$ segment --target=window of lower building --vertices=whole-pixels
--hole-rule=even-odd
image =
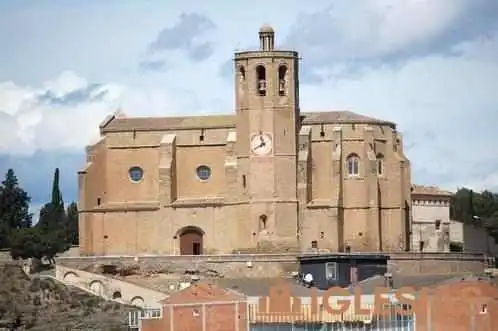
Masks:
[[[482,304],[481,307],[480,313],[483,314],[487,314],[488,310],[488,305],[486,304]]]
[[[440,230],[441,224],[441,220],[436,220],[435,223],[435,228],[436,230]]]
[[[419,241],[419,250],[421,253],[424,249],[424,241]]]
[[[337,278],[337,263],[335,262],[329,262],[325,264],[326,274],[326,279],[331,280],[336,280]]]
[[[311,242],[311,248],[314,249],[318,248],[318,242],[315,240]]]

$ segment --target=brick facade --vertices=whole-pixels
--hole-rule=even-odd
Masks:
[[[441,285],[434,290],[433,296],[427,308],[422,310],[417,317],[417,331],[493,331],[498,329],[498,288],[483,281],[465,281],[445,285]]]
[[[148,319],[142,321],[141,331],[242,331],[248,331],[247,301],[244,295],[228,290],[222,289],[208,283],[201,283],[192,286],[182,291],[175,293],[163,301],[163,318],[158,320]]]

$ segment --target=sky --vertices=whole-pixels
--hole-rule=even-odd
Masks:
[[[412,163],[412,181],[417,184],[438,186],[453,191],[463,186],[479,190],[498,190],[498,153],[494,150],[498,135],[495,127],[498,120],[498,0],[324,0],[313,2],[292,0],[210,1],[110,0],[22,1],[0,0],[0,175],[12,167],[31,198],[34,212],[49,199],[54,168],[60,167],[62,191],[66,202],[77,199],[77,170],[84,166],[85,146],[98,139],[98,124],[108,115],[120,108],[128,116],[158,116],[233,113],[233,53],[238,50],[251,49],[258,47],[258,28],[268,23],[275,29],[277,47],[298,50],[301,56],[300,93],[301,111],[348,110],[364,115],[395,122],[404,136],[405,150]]]

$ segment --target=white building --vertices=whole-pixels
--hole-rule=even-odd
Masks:
[[[450,228],[450,200],[453,193],[444,191],[432,186],[427,186],[413,185],[411,194],[412,202],[412,214],[411,245],[413,251],[432,252],[449,252],[451,239]]]

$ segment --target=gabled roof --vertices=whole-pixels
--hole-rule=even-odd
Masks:
[[[335,124],[333,123],[342,124],[362,124],[383,125],[387,125],[395,128],[395,124],[391,122],[378,119],[371,117],[366,116],[349,111],[316,111],[314,112],[307,112],[301,113],[303,120],[303,124],[318,124],[322,123],[327,124]]]
[[[103,132],[149,131],[179,130],[184,129],[201,129],[224,128],[235,128],[236,124],[236,117],[233,113],[229,115],[207,115],[195,116],[173,117],[126,117],[113,115],[107,118],[102,123],[100,127]],[[317,124],[348,124],[346,123],[359,124],[386,125],[396,128],[394,123],[373,118],[354,113],[350,111],[325,111],[321,112],[313,112],[301,113],[302,125]]]
[[[228,301],[238,301],[246,299],[245,295],[234,290],[221,288],[208,281],[202,281],[177,292],[175,292],[165,299],[160,302],[163,304],[180,304],[211,302],[215,301],[219,302]]]
[[[411,194],[414,195],[438,196],[447,196],[445,197],[453,196],[453,193],[441,189],[435,186],[434,186],[413,185],[412,186],[412,190]]]

